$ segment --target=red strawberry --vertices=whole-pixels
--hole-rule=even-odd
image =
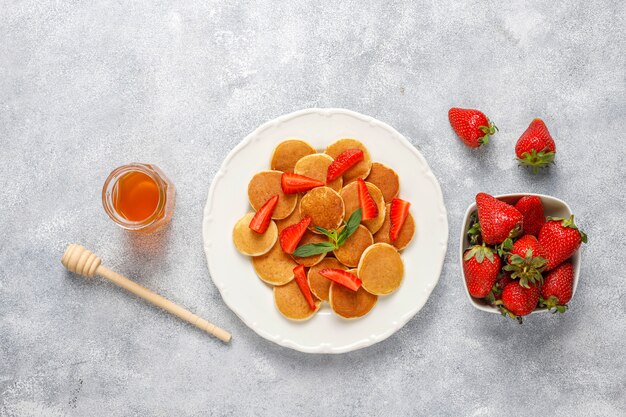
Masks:
[[[292,225],[282,230],[280,234],[280,244],[284,252],[290,254],[294,252],[310,224],[312,220],[310,216],[305,216],[300,222]]]
[[[279,197],[280,196],[276,195],[267,200],[267,201],[257,212],[252,219],[249,225],[250,229],[258,233],[262,234],[266,231],[269,226],[273,212],[278,202]]]
[[[378,208],[374,200],[370,194],[368,190],[367,186],[364,180],[358,177],[357,181],[359,202],[362,210],[362,220],[368,220],[376,218],[378,215]]]
[[[478,212],[478,216],[482,234],[483,240],[486,244],[495,245],[502,243],[506,238],[516,236],[522,228],[523,217],[521,213],[512,206],[485,193],[478,193],[476,196],[476,201]]]
[[[315,303],[311,292],[308,284],[307,275],[306,277],[305,269],[303,265],[297,265],[293,270],[294,275],[297,283],[309,306],[311,310],[315,310],[317,307]]]
[[[541,228],[545,222],[544,208],[540,198],[537,196],[529,195],[523,197],[515,204],[515,208],[523,215],[523,232],[526,234],[533,235],[537,237]]]
[[[348,149],[340,154],[335,159],[328,168],[327,173],[327,183],[328,183],[336,179],[353,166],[364,159],[364,152],[359,149]]]
[[[338,269],[333,269],[327,268],[319,271],[319,274],[326,278],[338,283],[344,286],[353,291],[357,291],[361,285],[361,280],[355,275],[351,273],[344,270]]]
[[[560,265],[548,273],[545,278],[541,291],[542,298],[541,304],[546,307],[562,313],[566,311],[568,302],[570,301],[573,292],[574,270],[571,263],[567,262]]]
[[[293,194],[301,192],[305,192],[317,187],[326,185],[321,181],[311,178],[305,176],[292,173],[283,173],[281,179],[281,183],[282,189],[285,194]]]
[[[542,277],[541,272],[545,269],[546,261],[543,255],[543,250],[537,238],[531,235],[525,235],[514,243],[510,251],[510,254],[507,259],[508,264],[504,268],[505,271],[510,272],[513,279],[519,279],[521,286],[528,288],[529,282],[534,283],[542,282]]]
[[[520,164],[526,166],[532,167],[533,173],[537,173],[539,168],[546,166],[554,162],[555,152],[556,152],[555,143],[550,134],[544,122],[540,119],[536,118],[530,124],[524,133],[520,137],[517,142],[515,149],[516,155]]]
[[[398,198],[393,198],[390,207],[390,221],[391,225],[389,234],[391,242],[396,241],[409,212],[410,204],[409,202],[402,200]]]
[[[471,109],[451,108],[448,112],[449,122],[456,133],[467,146],[475,148],[488,143],[489,136],[494,135],[498,128],[489,121],[487,117],[479,110]]]
[[[490,293],[496,281],[500,269],[501,263],[501,258],[488,247],[479,245],[475,245],[465,251],[463,258],[463,266],[464,274],[468,290],[471,296],[478,298],[484,298]]]
[[[544,255],[547,260],[546,270],[553,269],[573,255],[580,246],[582,242],[587,243],[587,237],[585,233],[578,229],[574,222],[573,214],[569,219],[555,218],[548,217],[547,221],[542,228],[539,234],[539,239],[544,251]]]
[[[500,303],[505,307],[501,308],[503,315],[507,315],[512,318],[520,319],[520,316],[528,315],[536,308],[540,295],[540,290],[538,286],[534,284],[527,288],[522,286],[517,282],[515,281],[508,284],[503,290]]]
[[[521,258],[525,258],[529,255],[533,257],[544,257],[543,249],[541,245],[535,236],[531,235],[524,235],[516,241],[510,251],[510,255],[517,255],[521,257]]]

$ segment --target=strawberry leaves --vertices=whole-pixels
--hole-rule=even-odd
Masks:
[[[349,237],[355,232],[361,223],[362,213],[361,207],[353,212],[347,222],[344,222],[344,226],[340,231],[336,229],[330,230],[317,226],[313,227],[317,232],[329,237],[329,242],[312,243],[303,245],[297,248],[293,253],[294,256],[299,257],[305,257],[317,255],[333,251],[337,249],[344,244]]]

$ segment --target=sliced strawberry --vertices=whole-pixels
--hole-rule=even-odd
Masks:
[[[392,242],[396,241],[409,212],[410,204],[409,202],[402,200],[398,198],[393,198],[390,207],[390,219],[391,225],[389,235]]]
[[[279,196],[276,195],[267,200],[267,201],[257,212],[252,219],[249,225],[250,229],[260,234],[264,234],[269,226],[273,212],[279,200]]]
[[[300,222],[292,225],[284,229],[280,234],[280,244],[284,252],[290,254],[294,252],[310,224],[312,220],[310,216],[305,216]]]
[[[305,192],[317,187],[326,185],[321,181],[305,176],[292,173],[283,173],[281,179],[281,183],[282,189],[285,194],[293,194],[301,192]]]
[[[310,290],[305,272],[305,268],[304,265],[297,265],[293,270],[294,275],[297,283],[309,306],[311,310],[315,310],[316,306],[311,292]]]
[[[362,150],[358,149],[348,149],[339,155],[338,155],[328,168],[327,175],[327,183],[332,181],[336,179],[353,166],[364,159],[364,154]]]
[[[355,275],[351,273],[344,270],[338,269],[331,269],[327,268],[319,271],[319,274],[339,284],[340,284],[353,291],[357,291],[361,285],[361,280]]]
[[[364,180],[358,177],[357,181],[359,202],[362,210],[362,220],[368,220],[376,218],[378,215],[378,208],[374,200],[370,194],[366,184]]]

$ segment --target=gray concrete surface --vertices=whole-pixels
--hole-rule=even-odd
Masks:
[[[0,389],[0,416],[181,416],[186,415],[275,416],[528,415],[621,416],[626,415],[626,303],[624,284],[625,140],[625,3],[620,1],[557,2],[363,1],[336,2],[224,1],[4,1],[0,4]],[[311,356],[278,347],[258,337],[227,309],[209,277],[201,244],[201,214],[210,182],[224,157],[248,133],[264,121],[300,108],[346,107],[389,122],[421,149],[440,181],[449,212],[450,242],[441,280],[424,309],[398,333],[372,348],[338,356]],[[472,308],[464,295],[456,256],[461,216],[477,191],[496,193],[530,191],[551,194],[568,201],[591,238],[584,250],[581,283],[567,315],[534,315],[522,326]],[[177,208],[171,228],[157,236],[131,237],[107,219],[100,203],[101,185],[111,168],[132,161],[155,162],[172,178],[178,189]],[[102,282],[87,282],[65,273],[58,261],[67,242],[80,242],[99,252],[112,267],[233,331],[234,342],[228,347]],[[516,139],[536,115],[545,119],[558,144],[557,166],[535,178],[515,165],[513,149]],[[500,132],[488,147],[474,152],[462,146],[447,124],[447,109],[452,105],[480,107],[498,124]]]

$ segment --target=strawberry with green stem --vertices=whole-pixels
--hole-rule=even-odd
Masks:
[[[499,256],[492,251],[492,249],[484,245],[474,245],[465,251],[463,258],[463,267],[464,275],[468,291],[472,297],[479,298],[484,298],[489,294],[496,281],[501,265],[501,260]]]
[[[541,305],[555,312],[564,313],[567,309],[567,304],[571,299],[573,294],[574,272],[573,265],[569,262],[565,262],[549,272],[544,279],[544,283],[541,289],[541,297],[540,301]]]
[[[494,135],[498,129],[481,111],[474,109],[451,108],[448,112],[449,121],[454,131],[465,144],[472,148],[477,148],[488,143],[490,136]]]
[[[546,260],[543,256],[543,250],[538,240],[533,235],[525,235],[514,243],[507,257],[507,264],[503,269],[511,274],[511,278],[515,279],[519,279],[519,283],[522,287],[529,288],[530,283],[534,284],[543,282],[542,272],[545,268],[546,264]]]
[[[533,173],[537,173],[540,168],[548,166],[554,162],[556,150],[555,143],[548,130],[544,122],[539,118],[535,118],[530,124],[517,141],[515,148],[517,159],[520,165],[531,167]]]
[[[538,240],[542,247],[544,252],[544,256],[547,260],[546,271],[553,269],[572,256],[578,249],[582,243],[587,243],[587,235],[576,226],[574,222],[574,217],[572,214],[568,219],[552,217],[548,217],[546,222],[543,226],[540,231]]]
[[[516,280],[506,285],[502,291],[501,298],[494,303],[500,310],[502,315],[515,319],[522,324],[522,316],[532,313],[538,304],[540,296],[540,289],[538,284],[532,284],[527,288],[520,285]]]
[[[512,206],[486,193],[478,193],[476,196],[476,202],[479,220],[483,241],[489,245],[497,245],[501,243],[506,239],[515,237],[519,234],[523,227],[523,217],[521,213]]]

